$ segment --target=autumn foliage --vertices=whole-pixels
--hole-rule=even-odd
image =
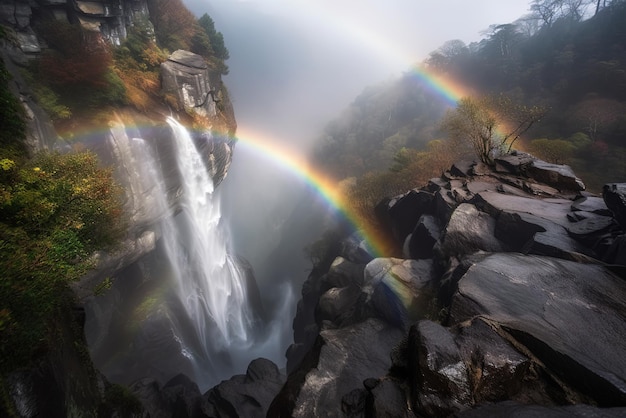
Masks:
[[[74,25],[57,21],[43,22],[39,28],[50,47],[43,55],[40,62],[41,73],[53,85],[74,89],[83,87],[100,88],[107,86],[106,75],[112,62],[112,56],[110,49],[100,33],[84,30],[78,25]]]

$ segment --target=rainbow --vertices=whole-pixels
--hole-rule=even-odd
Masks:
[[[342,194],[336,180],[324,174],[312,167],[310,163],[298,153],[294,152],[259,133],[249,131],[239,126],[236,138],[237,146],[243,146],[254,153],[262,155],[276,165],[284,169],[303,181],[325,200],[330,207],[346,219],[366,243],[369,251],[375,257],[381,257],[387,253],[388,244],[385,237],[366,225],[360,224],[357,214],[351,210],[345,198]]]
[[[416,80],[424,85],[434,94],[443,98],[450,106],[454,107],[461,98],[475,94],[464,86],[457,82],[451,79],[438,74],[422,65],[420,66],[414,65],[409,72],[409,73],[414,80]]]

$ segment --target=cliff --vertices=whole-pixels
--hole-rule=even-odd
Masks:
[[[152,227],[164,214],[146,209],[142,202],[148,192],[130,184],[128,172],[133,163],[127,141],[133,137],[150,138],[162,166],[169,172],[168,194],[171,205],[175,207],[180,194],[180,184],[176,182],[175,163],[170,160],[171,134],[165,122],[166,115],[174,115],[189,125],[195,125],[194,140],[204,156],[206,164],[216,186],[225,177],[232,158],[236,126],[233,109],[219,72],[211,68],[202,56],[183,50],[174,51],[161,65],[161,101],[153,102],[149,109],[139,109],[132,106],[104,106],[106,120],[86,121],[79,116],[56,122],[63,129],[59,134],[55,129],[55,124],[38,102],[30,84],[24,77],[24,69],[35,63],[50,46],[38,31],[42,22],[52,19],[60,24],[78,24],[86,31],[96,33],[110,45],[120,45],[135,25],[148,25],[148,33],[152,32],[147,1],[39,1],[35,2],[3,0],[0,6],[0,19],[6,33],[0,49],[5,65],[13,77],[11,88],[24,106],[28,121],[27,144],[32,153],[42,150],[62,150],[84,146],[95,151],[105,164],[115,166],[117,177],[126,190],[125,206],[129,221],[129,235],[115,254],[103,253],[97,255],[98,267],[76,289],[80,298],[86,298],[99,281],[126,266],[153,249],[160,232]]]
[[[477,163],[459,163],[424,187],[381,202],[377,214],[404,249],[402,258],[372,258],[356,238],[349,238],[311,273],[304,285],[294,324],[294,343],[287,352],[289,378],[269,408],[268,416],[298,417],[315,415],[336,416],[503,416],[511,413],[547,416],[622,416],[626,411],[626,365],[624,361],[626,318],[624,184],[608,184],[602,197],[590,194],[567,166],[555,166],[521,153],[500,158],[494,170]]]
[[[47,54],[56,54],[55,48],[42,30],[42,22],[55,22],[61,27],[80,26],[83,34],[95,34],[82,38],[96,40],[86,50],[110,49],[122,45],[133,28],[141,24],[154,37],[147,1],[13,1],[1,0],[0,5],[0,52],[4,65],[12,77],[9,88],[23,106],[27,123],[26,144],[30,155],[43,150],[66,152],[72,149],[88,149],[97,153],[103,165],[112,166],[124,190],[124,206],[128,229],[127,235],[114,252],[100,252],[93,257],[97,267],[72,288],[81,303],[90,298],[103,280],[154,250],[160,236],[159,223],[162,217],[176,212],[183,188],[170,150],[174,146],[171,129],[165,121],[168,116],[178,119],[190,128],[193,141],[202,154],[207,170],[216,186],[225,178],[232,158],[236,126],[233,109],[219,72],[205,62],[205,57],[178,49],[161,60],[159,84],[150,98],[150,106],[141,107],[130,101],[103,104],[99,107],[83,97],[69,119],[56,117],[45,110],[29,72]],[[117,408],[129,398],[129,392],[107,382],[92,365],[84,341],[85,310],[80,306],[67,307],[67,316],[53,319],[63,331],[62,344],[35,361],[31,369],[20,370],[8,376],[2,376],[2,412],[24,416],[67,416],[74,414],[85,416],[107,415],[110,407]],[[166,192],[169,208],[146,204],[154,200],[153,191],[146,183],[137,183],[129,173],[140,165],[133,147],[138,138],[144,139],[148,151],[157,158],[167,177]]]

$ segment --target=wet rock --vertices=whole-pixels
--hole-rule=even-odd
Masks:
[[[494,235],[514,251],[543,255],[573,260],[578,260],[579,254],[588,252],[583,245],[579,244],[568,234],[566,228],[572,225],[567,216],[570,210],[571,201],[557,198],[539,199],[508,195],[486,191],[478,193],[472,202],[482,210],[491,214],[497,218]]]
[[[530,366],[530,361],[527,357],[516,350],[483,320],[478,317],[470,322],[462,324],[457,331],[456,341],[460,349],[461,356],[470,368],[470,377],[473,395],[477,403],[488,401],[500,401],[509,399],[520,390]]]
[[[561,191],[571,191],[575,192],[585,190],[585,184],[577,177],[569,166],[552,164],[541,160],[535,159],[526,169],[526,174],[530,177],[540,182],[553,187]]]
[[[523,175],[526,171],[527,167],[536,159],[532,155],[520,152],[512,152],[512,153],[501,155],[494,159],[495,167],[495,171],[509,173],[516,175]]]
[[[422,215],[419,219],[414,231],[411,235],[408,244],[408,252],[409,258],[421,259],[432,258],[433,256],[433,247],[435,244],[441,237],[441,229],[437,220],[433,215]]]
[[[426,190],[432,193],[438,192],[439,191],[444,188],[448,188],[448,182],[441,178],[433,178],[428,181],[428,182],[426,186]]]
[[[477,164],[471,160],[464,160],[455,163],[452,165],[450,171],[452,175],[459,177],[468,177],[472,174],[474,165]]]
[[[606,263],[619,265],[626,266],[626,235],[621,235],[614,238],[611,242],[609,247],[605,253],[602,259]]]
[[[200,392],[198,386],[184,374],[179,374],[166,383],[162,389],[163,397],[170,406],[171,410],[171,416],[191,417],[200,417],[202,414],[200,408]]]
[[[340,253],[343,257],[351,262],[358,264],[364,264],[372,260],[375,256],[374,251],[366,240],[357,232],[356,232],[351,235],[343,240],[342,239]]]
[[[320,283],[320,290],[326,290],[335,287],[343,287],[351,285],[361,286],[363,282],[363,279],[365,264],[360,264],[351,262],[342,257],[337,257],[330,266],[328,273],[321,278]]]
[[[583,264],[546,257],[528,256],[517,254],[493,254],[484,256],[482,260],[474,262],[458,283],[458,291],[453,299],[450,311],[450,323],[458,323],[479,315],[497,323],[513,337],[527,348],[549,368],[568,384],[590,397],[603,406],[626,405],[626,360],[623,355],[626,348],[626,282],[599,265]]]
[[[389,354],[392,348],[404,335],[400,329],[393,327],[378,319],[371,318],[363,322],[341,329],[321,331],[318,341],[303,362],[304,366],[299,369],[297,373],[290,375],[287,383],[270,408],[267,416],[296,417],[325,416],[336,417],[341,416],[342,399],[356,389],[362,389],[362,382],[367,378],[384,376],[391,365]]]
[[[344,395],[341,401],[341,409],[345,416],[351,418],[359,418],[364,417],[365,410],[366,406],[366,400],[368,393],[365,389],[355,389]]]
[[[595,196],[581,196],[572,203],[571,207],[572,211],[577,211],[588,212],[604,216],[612,216],[612,212],[608,208],[603,198]]]
[[[626,232],[626,183],[612,183],[604,185],[603,190],[603,198],[607,206],[613,214],[616,220]]]
[[[471,253],[482,250],[483,251],[493,252],[502,251],[504,248],[502,244],[495,236],[495,228],[496,222],[489,214],[479,211],[474,205],[463,203],[456,208],[452,214],[444,232],[441,249],[445,254],[458,256]]]
[[[319,324],[322,320],[327,320],[338,323],[341,323],[342,318],[349,319],[352,310],[360,295],[360,289],[355,286],[347,286],[342,288],[332,288],[327,291],[320,297],[316,313],[316,320]]]
[[[461,356],[452,334],[444,327],[431,321],[424,320],[411,327],[409,334],[409,356],[411,379],[412,397],[415,403],[414,409],[428,416],[443,416],[466,408],[471,402],[471,395],[467,368]]]
[[[251,362],[245,375],[237,375],[228,380],[224,381],[207,392],[203,397],[201,409],[203,413],[210,417],[265,417],[272,401],[285,382],[285,378],[279,371],[277,366],[269,360],[260,358]]]
[[[411,190],[396,201],[391,203],[389,210],[389,215],[391,222],[392,233],[397,240],[401,242],[413,231],[418,220],[423,213],[432,213],[433,195],[427,191]]]
[[[436,193],[435,193],[433,201],[434,210],[434,214],[443,226],[445,225],[450,217],[454,209],[457,205],[457,203],[453,196],[451,192],[444,189]]]
[[[372,307],[382,319],[399,326],[406,327],[409,323],[422,316],[426,313],[432,294],[430,287],[431,281],[432,262],[425,260],[406,260],[390,258],[378,258],[369,263],[365,269],[365,283],[362,291],[366,296],[364,302]]]
[[[367,416],[382,418],[393,418],[414,417],[413,413],[407,408],[408,403],[404,389],[400,386],[398,382],[392,379],[383,379],[369,390],[369,395],[367,405]]]
[[[481,406],[474,409],[465,411],[451,415],[456,418],[493,418],[508,417],[531,418],[616,418],[626,416],[626,408],[622,407],[614,408],[599,408],[595,406],[582,404],[566,406],[552,406],[526,405],[512,401],[508,401],[494,404]]]

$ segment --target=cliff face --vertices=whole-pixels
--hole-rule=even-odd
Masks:
[[[295,343],[287,350],[288,381],[273,402],[267,416],[308,416],[313,411],[334,416],[505,416],[511,413],[547,416],[624,416],[626,401],[626,364],[624,360],[626,320],[624,269],[625,263],[624,185],[606,185],[602,197],[584,192],[584,186],[567,166],[555,166],[521,153],[498,159],[493,170],[481,164],[459,163],[423,187],[380,203],[377,213],[403,249],[402,258],[373,258],[364,253],[358,240],[345,240],[340,251],[329,255],[330,269],[315,268],[304,285],[293,326]]]
[[[222,84],[220,73],[210,68],[201,56],[182,50],[175,51],[161,66],[161,89],[164,100],[154,108],[142,111],[131,108],[120,108],[111,113],[104,129],[100,126],[92,126],[84,139],[77,135],[70,144],[62,140],[55,130],[50,118],[35,100],[32,92],[20,69],[39,57],[47,47],[46,40],[36,33],[37,22],[51,18],[60,22],[78,24],[88,31],[98,31],[111,45],[119,45],[126,37],[129,29],[135,24],[150,25],[150,17],[146,0],[84,1],[67,0],[41,1],[0,0],[0,21],[8,30],[0,49],[3,60],[13,79],[10,87],[23,104],[28,120],[27,144],[32,153],[41,150],[62,150],[80,143],[98,153],[105,164],[114,166],[119,180],[126,190],[125,205],[129,221],[129,235],[116,254],[98,254],[98,268],[77,289],[81,298],[87,297],[97,281],[128,265],[154,248],[160,232],[152,227],[165,214],[146,208],[143,202],[150,191],[129,183],[128,171],[134,162],[128,142],[137,137],[151,141],[151,146],[168,175],[167,193],[170,204],[176,206],[182,190],[177,180],[176,165],[167,149],[172,147],[171,132],[165,122],[166,115],[172,115],[190,123],[196,123],[205,128],[192,132],[193,140],[201,152],[215,185],[219,184],[226,176],[232,157],[236,125],[232,106]]]
[[[145,0],[82,1],[66,0],[0,0],[0,21],[2,31],[0,53],[5,66],[12,76],[10,89],[23,105],[28,125],[26,141],[31,154],[44,150],[59,150],[63,152],[77,146],[90,149],[97,153],[105,165],[112,165],[125,193],[124,200],[129,233],[116,252],[95,254],[98,267],[72,289],[82,301],[92,296],[97,284],[155,249],[160,233],[158,225],[161,218],[176,211],[183,190],[171,149],[174,145],[172,131],[165,120],[168,116],[202,127],[191,132],[192,139],[201,153],[215,186],[225,178],[232,158],[236,125],[233,110],[222,83],[220,74],[207,66],[202,57],[186,51],[175,51],[161,67],[163,101],[148,109],[139,110],[131,107],[107,108],[106,116],[101,116],[97,125],[81,126],[78,122],[64,133],[75,133],[71,143],[59,136],[51,119],[37,102],[22,70],[33,61],[39,59],[48,46],[45,39],[37,33],[37,22],[51,18],[63,23],[80,24],[85,30],[98,31],[111,45],[118,45],[126,38],[129,28],[139,22],[149,25],[150,14]],[[31,370],[24,370],[6,378],[7,390],[21,416],[67,416],[71,413],[93,417],[111,386],[93,369],[83,344],[84,310],[77,308],[78,316],[59,319],[68,329],[67,344],[61,344],[57,351],[48,354]],[[167,209],[149,204],[155,192],[144,184],[133,183],[128,170],[137,170],[141,162],[133,148],[139,138],[145,142],[147,151],[157,158],[166,178]],[[73,351],[73,344],[83,351]]]

